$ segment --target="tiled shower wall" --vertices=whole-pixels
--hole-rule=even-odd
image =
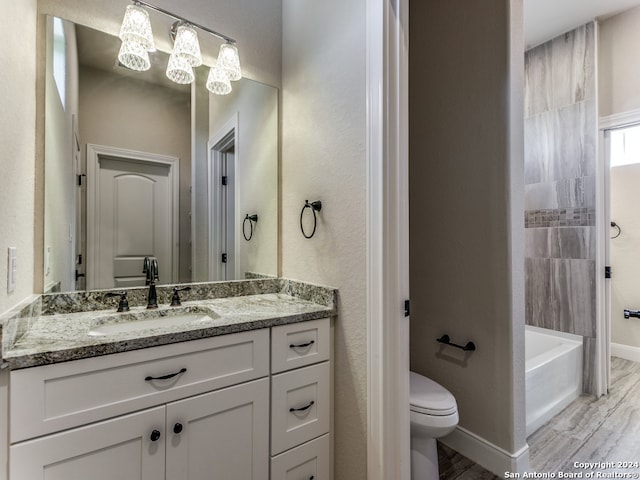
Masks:
[[[590,23],[526,52],[525,61],[525,212],[526,244],[525,254],[526,290],[526,324],[584,336],[584,391],[593,394],[596,322],[595,285],[595,189],[597,121],[595,61],[595,23]]]

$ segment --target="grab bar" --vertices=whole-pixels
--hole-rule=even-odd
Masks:
[[[476,347],[474,343],[470,341],[465,344],[467,345],[461,345],[451,342],[450,338],[449,336],[445,334],[440,337],[441,338],[436,339],[437,342],[441,343],[461,349],[464,351],[475,351]]]

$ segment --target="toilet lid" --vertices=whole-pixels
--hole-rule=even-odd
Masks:
[[[457,411],[457,405],[454,396],[446,389],[436,382],[428,378],[410,371],[410,400],[411,410],[415,412],[429,415],[440,416],[451,415]]]

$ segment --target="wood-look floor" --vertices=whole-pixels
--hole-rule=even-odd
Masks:
[[[609,395],[600,399],[590,396],[582,396],[528,438],[530,449],[530,471],[538,473],[581,473],[594,472],[640,474],[640,468],[620,468],[616,462],[640,462],[640,364],[614,357],[612,361],[612,375]],[[440,471],[440,480],[491,480],[500,478],[454,451],[438,443]],[[584,469],[575,462],[611,462],[615,465],[608,468]]]

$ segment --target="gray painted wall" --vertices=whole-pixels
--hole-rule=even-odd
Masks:
[[[597,116],[595,23],[589,23],[526,52],[525,59],[525,142],[526,318],[527,324],[583,336],[585,344],[585,392],[594,392],[594,376],[590,373],[595,361],[594,352],[596,331],[595,254],[595,189]]]
[[[461,427],[502,449],[513,454],[525,447],[524,416],[524,251],[522,159],[523,56],[521,2],[505,0],[478,2],[466,0],[437,0],[426,2],[410,2],[410,129],[409,133],[410,219],[411,369],[437,381],[453,393],[458,403]],[[455,342],[463,344],[470,340],[476,343],[477,351],[467,355],[456,349],[441,346],[435,339],[446,333]]]

